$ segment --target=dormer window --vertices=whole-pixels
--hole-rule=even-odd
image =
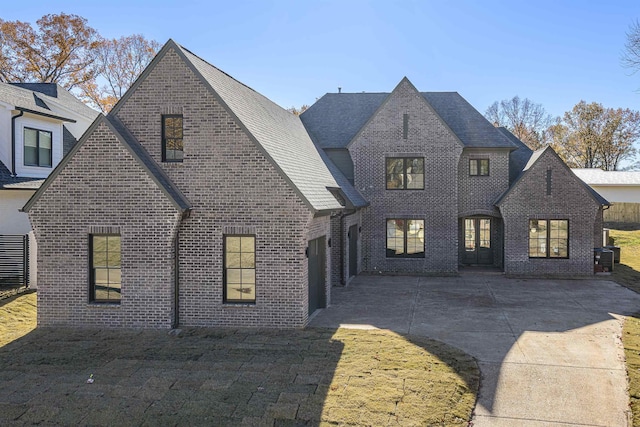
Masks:
[[[183,162],[183,115],[162,115],[162,160],[165,162]]]
[[[24,166],[48,167],[52,167],[52,133],[53,132],[24,127]]]

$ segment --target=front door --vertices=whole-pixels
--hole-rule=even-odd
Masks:
[[[493,264],[493,252],[491,246],[491,218],[464,218],[464,256],[463,260],[464,264],[472,264],[489,265]]]
[[[316,309],[325,307],[326,302],[325,289],[325,274],[326,264],[325,237],[321,237],[316,239],[309,241],[308,252],[308,293],[309,314],[312,314]]]

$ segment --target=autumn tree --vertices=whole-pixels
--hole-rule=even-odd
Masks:
[[[89,26],[85,18],[62,13],[58,15],[48,14],[37,20],[35,29],[28,23],[17,21],[5,21],[0,19],[0,80],[4,82],[30,82],[57,83],[69,90],[83,85],[95,78],[97,71],[95,65],[95,52],[100,43],[97,31]]]
[[[485,113],[485,117],[496,127],[505,127],[528,146],[532,149],[535,150],[543,146],[547,141],[547,130],[552,123],[553,119],[545,110],[541,104],[537,104],[527,98],[523,100],[516,96],[512,97],[514,98],[495,102],[489,106]]]
[[[291,107],[286,110],[297,116],[298,116],[308,109],[309,107],[309,106],[305,104],[300,107],[301,108]]]
[[[118,39],[102,40],[96,51],[96,64],[99,75],[98,79],[89,83],[83,87],[82,97],[106,114],[124,94],[155,56],[160,47],[159,43],[153,40],[148,40],[140,34],[135,34],[130,36],[124,36]]]
[[[640,112],[627,109],[620,109],[606,108],[595,102],[589,104],[581,100],[571,111],[566,112],[562,118],[549,128],[549,132],[552,146],[570,167],[585,168],[601,168],[605,170],[618,170],[621,160],[631,160],[635,157],[636,151],[634,144],[640,137]]]

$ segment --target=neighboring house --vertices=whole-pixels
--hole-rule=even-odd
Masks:
[[[100,116],[25,206],[36,234],[41,265],[39,270],[38,321],[41,326],[64,325],[122,327],[225,326],[302,327],[316,310],[330,304],[330,284],[343,284],[362,271],[409,274],[456,274],[460,265],[486,265],[503,269],[507,274],[543,274],[586,275],[593,273],[593,245],[601,235],[602,207],[608,203],[577,179],[550,148],[532,154],[510,133],[493,127],[457,93],[419,93],[405,77],[391,94],[327,94],[298,118],[170,40],[107,117]]]
[[[640,223],[640,172],[636,171],[604,171],[600,169],[592,168],[586,168],[584,169],[572,169],[573,173],[613,204],[612,206],[604,212],[604,222],[632,223]]]
[[[24,235],[30,232],[31,228],[27,215],[19,211],[40,186],[44,180],[76,142],[97,116],[98,112],[88,107],[63,88],[56,84],[0,83],[0,236],[14,235]],[[32,260],[31,267],[35,271],[35,260]]]

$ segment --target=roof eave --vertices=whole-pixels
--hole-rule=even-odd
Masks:
[[[41,116],[58,120],[72,123],[76,123],[77,121],[73,119],[55,115],[53,114],[49,114],[37,111],[22,107],[15,107],[16,110],[21,111],[32,114]]]

